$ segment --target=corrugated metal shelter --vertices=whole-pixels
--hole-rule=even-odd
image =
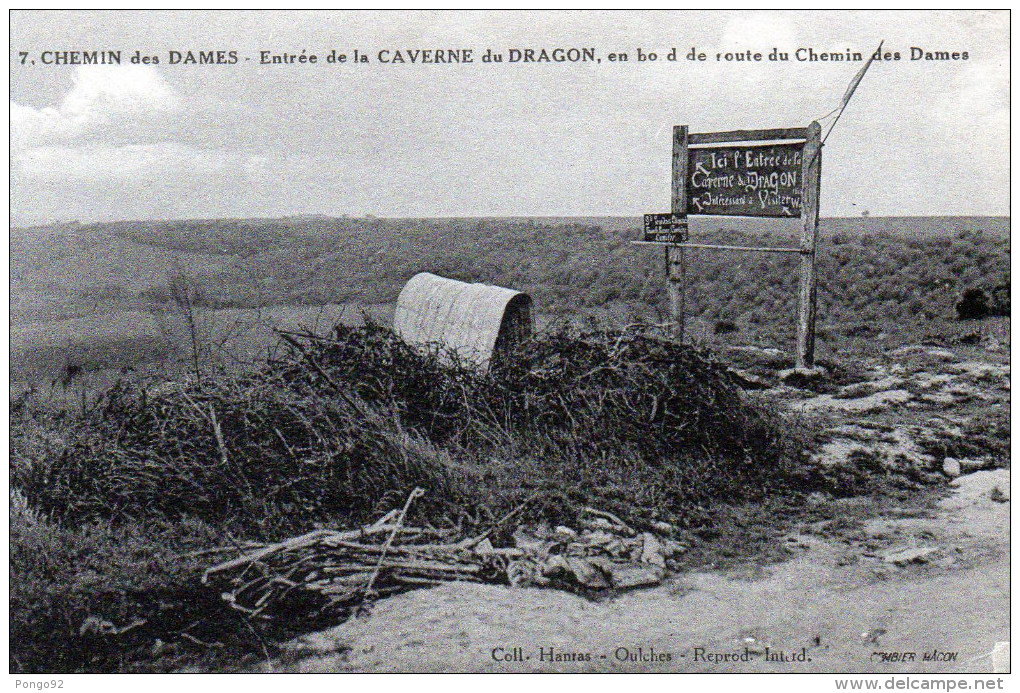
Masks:
[[[532,300],[527,294],[510,289],[477,283],[467,283],[442,277],[429,273],[419,273],[410,279],[399,295],[394,318],[394,331],[406,342],[413,345],[436,344],[455,353],[462,359],[487,369],[493,356],[529,337],[533,331]]]

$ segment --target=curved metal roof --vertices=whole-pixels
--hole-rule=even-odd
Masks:
[[[437,344],[455,353],[460,358],[486,368],[491,359],[507,317],[516,317],[526,311],[524,318],[530,331],[531,321],[531,298],[526,294],[510,289],[477,283],[467,283],[442,277],[429,273],[419,273],[410,279],[399,295],[394,318],[394,329],[407,343],[415,345]]]

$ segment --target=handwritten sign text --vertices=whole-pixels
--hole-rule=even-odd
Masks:
[[[687,177],[688,203],[687,210],[689,214],[765,217],[800,217],[802,208],[802,143],[778,145],[756,145],[698,148],[688,149],[688,170]]]

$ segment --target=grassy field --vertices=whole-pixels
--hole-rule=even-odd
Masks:
[[[692,349],[606,336],[609,329],[665,321],[662,251],[628,243],[638,232],[634,219],[502,219],[396,220],[305,218],[129,223],[12,230],[11,422],[12,671],[164,671],[189,666],[227,667],[267,656],[285,630],[257,630],[197,582],[207,549],[253,540],[270,540],[323,525],[349,526],[398,505],[414,485],[429,487],[433,500],[416,519],[450,527],[479,527],[537,490],[557,492],[546,519],[562,522],[579,503],[606,506],[641,527],[666,520],[698,541],[698,560],[779,559],[772,537],[805,509],[807,493],[840,491],[805,461],[815,434],[796,417],[780,419],[773,402],[738,390],[718,362],[737,358],[725,347],[754,345],[792,351],[796,283],[795,258],[762,254],[689,252],[687,301]],[[900,345],[927,341],[940,345],[1008,339],[1008,319],[958,322],[954,307],[966,289],[992,290],[1010,283],[1008,219],[826,219],[819,256],[819,354],[838,386],[853,382],[857,359]],[[531,367],[492,381],[408,353],[377,328],[347,328],[310,358],[278,344],[272,329],[304,327],[321,334],[337,322],[361,326],[364,314],[387,325],[400,287],[419,270],[524,289],[534,297],[544,337],[522,359]],[[797,232],[786,224],[706,223],[694,226],[696,239],[790,246]],[[580,340],[557,331],[561,325],[598,332]],[[904,499],[925,489],[912,481],[895,489]],[[789,353],[769,356],[779,366],[789,365]],[[1008,313],[1008,292],[997,295]]]

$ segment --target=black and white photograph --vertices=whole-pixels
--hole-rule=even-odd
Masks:
[[[290,685],[335,691],[341,680],[307,674],[667,674],[671,691],[782,684],[783,690],[1008,690],[1010,679],[1010,10],[29,10],[9,11],[9,683],[12,691],[138,689],[139,673],[208,691],[233,685],[217,675],[301,674]]]

